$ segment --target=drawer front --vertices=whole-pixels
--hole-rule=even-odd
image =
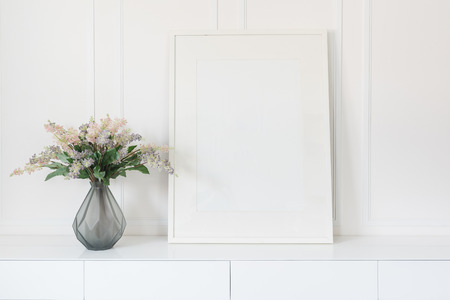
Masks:
[[[229,262],[191,261],[93,261],[85,263],[85,292],[86,300],[146,300],[150,299],[167,300],[229,300]]]
[[[67,300],[83,300],[83,262],[65,261],[0,261],[0,299],[44,299]]]
[[[446,300],[450,299],[450,261],[381,261],[379,264],[379,292],[380,300],[396,300],[400,299],[417,300]]]
[[[297,300],[301,299],[316,300],[330,299],[337,300],[377,300],[377,262],[327,261],[285,261],[263,262],[243,261],[241,262],[232,262],[232,300],[247,300],[251,299],[266,300]]]

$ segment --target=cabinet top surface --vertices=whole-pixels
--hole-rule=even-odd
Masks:
[[[0,260],[153,260],[271,260],[332,260],[450,260],[450,237],[372,237],[338,236],[333,244],[168,244],[166,236],[124,236],[112,249],[103,251],[88,251],[78,242],[74,236],[0,236]]]

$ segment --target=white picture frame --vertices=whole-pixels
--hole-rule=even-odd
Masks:
[[[171,38],[170,71],[170,145],[173,149],[170,154],[177,176],[171,176],[169,184],[169,206],[168,239],[169,243],[329,243],[333,242],[331,160],[327,44],[327,32],[323,30],[284,32],[186,32],[173,34]]]

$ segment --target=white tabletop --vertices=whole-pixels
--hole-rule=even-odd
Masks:
[[[78,242],[74,236],[0,236],[0,260],[159,260],[316,260],[450,260],[450,237],[374,237],[336,236],[334,244],[175,244],[168,244],[166,236],[124,236],[112,249],[103,251],[88,251]]]

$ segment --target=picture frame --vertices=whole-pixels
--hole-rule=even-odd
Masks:
[[[281,32],[188,32],[174,33],[171,37],[170,72],[170,159],[174,165],[177,176],[171,176],[169,184],[168,242],[173,243],[329,243],[333,242],[331,161],[327,34],[325,30]]]

